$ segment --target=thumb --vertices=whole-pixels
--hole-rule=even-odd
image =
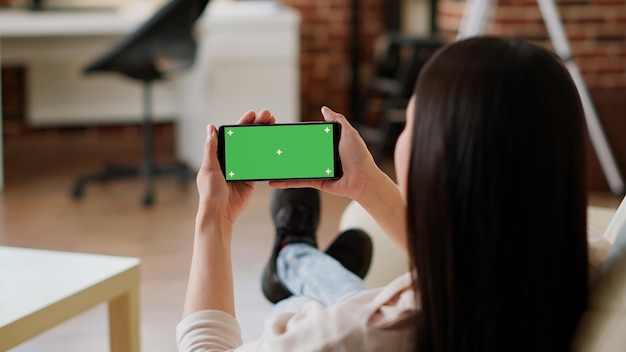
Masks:
[[[218,143],[217,132],[217,128],[212,124],[207,125],[207,137],[205,142],[203,162],[201,168],[207,171],[215,171],[220,169],[219,162],[217,157]]]
[[[321,112],[326,122],[336,122],[340,124],[342,128],[342,130],[348,130],[353,127],[352,126],[349,122],[345,117],[345,116],[341,114],[334,111],[328,107],[327,106],[323,106],[321,110]]]
[[[334,122],[340,119],[344,119],[346,118],[342,115],[334,111],[328,107],[324,105],[321,109],[321,112],[323,116],[325,121],[330,122]]]

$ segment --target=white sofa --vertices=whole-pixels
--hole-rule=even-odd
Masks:
[[[601,237],[590,237],[590,257],[604,256],[609,252],[607,258],[599,272],[599,276],[591,288],[589,307],[583,318],[573,345],[573,350],[577,352],[611,352],[626,351],[626,197],[617,210],[593,207],[588,207],[588,222],[591,232],[596,231]],[[369,287],[379,287],[385,285],[395,278],[408,270],[409,266],[406,256],[392,243],[364,209],[357,202],[351,202],[345,210],[340,220],[340,231],[352,228],[361,228],[370,234],[374,243],[374,250],[371,269],[365,279]]]

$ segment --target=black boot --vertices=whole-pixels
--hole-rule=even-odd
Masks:
[[[277,275],[276,262],[278,254],[283,247],[290,243],[305,243],[317,248],[316,234],[320,216],[320,200],[319,191],[308,188],[294,189],[274,190],[271,203],[271,214],[276,230],[276,235],[272,253],[262,275],[262,290],[266,298],[274,303],[291,296],[291,292],[281,283]]]
[[[276,263],[277,257],[281,249],[286,245],[292,243],[305,243],[317,248],[316,234],[320,218],[320,201],[319,190],[308,189],[295,189],[275,190],[272,197],[271,206],[271,212],[276,230],[276,237],[270,258],[264,269],[262,277],[262,291],[266,298],[274,304],[293,295],[280,281],[277,274]],[[331,245],[327,248],[326,253],[337,260],[347,269],[363,279],[367,273],[371,263],[373,249],[372,240],[366,233],[358,229],[349,229],[338,235]]]
[[[369,235],[360,229],[348,229],[337,236],[331,245],[326,249],[326,253],[337,260],[347,269],[363,279],[369,270],[373,253],[373,244]]]

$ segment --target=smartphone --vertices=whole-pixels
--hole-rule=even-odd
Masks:
[[[222,171],[227,181],[301,180],[328,179],[339,179],[342,175],[342,169],[338,150],[341,128],[340,123],[310,122],[308,123],[297,123],[266,125],[230,125],[220,126],[218,133],[218,155]]]

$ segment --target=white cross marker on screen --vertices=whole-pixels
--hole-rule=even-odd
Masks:
[[[276,152],[279,156],[284,152],[282,150],[278,149],[278,151]]]
[[[234,175],[234,172],[231,171],[229,174],[229,175],[231,178],[234,177],[235,173]]]
[[[332,171],[330,169],[326,169],[326,171],[325,171],[327,174],[328,176]]]
[[[330,128],[328,127],[327,127],[323,130],[327,133],[331,132],[330,131]]]
[[[234,132],[231,130],[228,131],[229,136],[232,136]]]

